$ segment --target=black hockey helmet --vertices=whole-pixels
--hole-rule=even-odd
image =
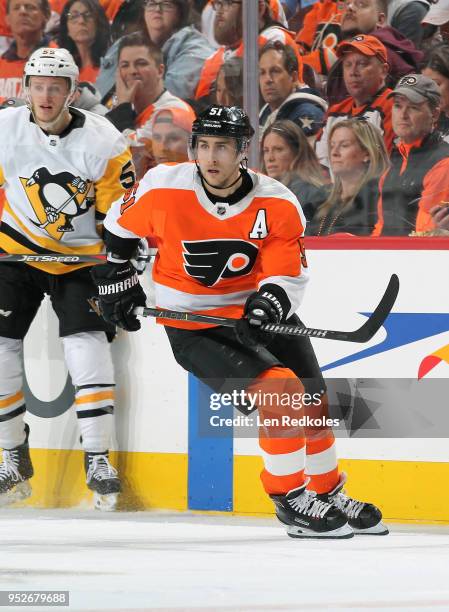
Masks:
[[[230,107],[217,105],[213,105],[202,111],[192,125],[191,146],[192,150],[196,149],[197,136],[210,136],[235,138],[237,141],[237,149],[239,153],[246,147],[254,134],[254,130],[251,124],[248,116],[244,110],[235,106]]]

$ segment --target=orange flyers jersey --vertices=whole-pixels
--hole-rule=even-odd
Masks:
[[[22,80],[24,68],[26,60],[11,61],[1,58],[0,59],[0,97],[9,98],[23,97],[22,94]]]
[[[391,153],[393,147],[395,135],[393,131],[391,117],[392,113],[393,99],[387,97],[392,90],[384,87],[372,101],[361,107],[356,107],[352,97],[347,98],[341,102],[330,107],[326,115],[324,128],[320,134],[315,145],[315,149],[319,160],[322,165],[329,166],[328,155],[328,136],[333,126],[339,121],[351,118],[358,118],[363,119],[376,126],[381,131],[388,153]]]
[[[280,183],[263,175],[249,171],[254,186],[251,192],[236,204],[212,203],[204,191],[196,166],[191,162],[179,164],[162,164],[148,172],[135,190],[130,190],[123,200],[114,203],[107,215],[104,224],[107,230],[121,238],[152,237],[159,251],[153,269],[157,306],[161,308],[221,316],[240,317],[247,297],[266,283],[275,284],[283,288],[292,304],[290,314],[295,312],[301,301],[308,276],[307,264],[303,247],[305,220],[301,207],[293,193]],[[163,323],[185,328],[198,328],[198,324],[183,323],[163,320]]]
[[[44,254],[50,252],[79,255],[100,253],[104,248],[99,233],[102,222],[112,202],[122,196],[125,191],[133,186],[135,178],[133,163],[125,140],[118,130],[105,118],[79,109],[71,109],[73,120],[66,132],[60,136],[48,134],[32,121],[27,106],[3,109],[0,113],[0,132],[2,136],[2,145],[0,149],[0,185],[4,190],[6,198],[1,216],[0,233],[0,250],[14,254]],[[61,264],[32,263],[33,266],[53,274],[59,274],[72,271],[76,266]]]

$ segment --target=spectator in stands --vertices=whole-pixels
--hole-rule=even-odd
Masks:
[[[218,48],[220,45],[215,38],[214,31],[216,13],[214,9],[212,0],[203,2],[204,6],[201,12],[201,30],[211,45],[214,49]],[[281,25],[286,28],[288,27],[288,22],[284,10],[283,4],[281,4],[280,0],[269,0],[269,8],[273,21]]]
[[[391,112],[393,101],[387,98],[391,90],[386,87],[385,83],[388,70],[386,47],[375,37],[367,35],[360,35],[351,40],[342,42],[337,48],[337,53],[342,61],[344,84],[351,95],[341,102],[330,107],[327,114],[325,126],[316,143],[316,150],[319,161],[325,166],[329,166],[328,155],[328,148],[329,134],[335,123],[345,118],[356,117],[363,117],[382,131],[388,152],[392,150],[394,135],[391,124]]]
[[[262,130],[277,120],[288,119],[296,123],[306,136],[314,136],[322,128],[324,115],[327,109],[327,103],[313,90],[299,80],[299,67],[296,55],[292,48],[277,41],[270,41],[260,50],[259,63],[259,77],[260,91],[265,104],[260,111],[259,122]]]
[[[98,74],[101,58],[105,55],[110,43],[110,30],[109,23],[102,8],[96,0],[68,0],[62,11],[59,29],[58,43],[59,47],[68,49],[74,58],[79,68],[79,82],[85,82],[94,83]]]
[[[390,170],[380,180],[380,194],[378,202],[378,220],[374,232],[374,236],[407,235],[413,231],[420,232],[428,232],[435,228],[436,222],[430,210],[449,201],[449,144],[443,141],[439,132],[435,129],[440,111],[441,98],[439,88],[433,80],[421,74],[413,74],[402,78],[391,95],[394,100],[392,115],[393,129],[398,138],[397,147],[392,153]]]
[[[307,220],[312,218],[317,207],[326,199],[325,178],[314,152],[303,132],[296,124],[288,120],[281,120],[270,125],[264,133],[261,142],[262,172],[286,185],[298,197]]]
[[[165,80],[168,89],[178,96],[186,100],[193,99],[199,80],[199,76],[205,62],[213,50],[205,38],[195,27],[190,25],[189,16],[190,4],[189,0],[147,0],[145,7],[145,20],[148,34],[151,41],[162,49],[166,69]]]
[[[342,39],[348,39],[360,34],[368,34],[376,37],[384,44],[387,51],[387,60],[389,67],[387,79],[387,85],[392,88],[400,77],[411,72],[417,72],[423,55],[412,42],[408,40],[399,32],[390,26],[386,26],[388,0],[347,0],[341,3],[342,9],[341,21]],[[333,104],[344,99],[347,95],[341,75],[341,65],[338,61],[332,68],[329,74],[327,86],[328,103]]]
[[[439,120],[438,128],[444,135],[444,140],[449,141],[449,45],[446,43],[435,46],[430,52],[427,58],[425,66],[421,73],[434,80],[440,90],[441,100],[440,104],[441,114]]]
[[[430,7],[431,2],[427,0],[390,0],[388,6],[387,23],[400,32],[404,36],[415,44],[419,49],[422,39],[423,33],[422,22],[426,15]]]
[[[341,30],[340,26],[341,16],[341,3],[336,0],[318,0],[313,6],[311,10],[305,15],[302,27],[297,34],[296,41],[303,55],[302,59],[304,63],[310,65],[318,74],[327,75],[337,59],[335,52],[336,47],[341,39]]]
[[[205,62],[194,98],[206,102],[212,98],[218,73],[223,63],[232,57],[243,57],[244,47],[242,40],[242,30],[243,26],[242,13],[242,2],[231,0],[212,0],[211,5],[215,11],[214,28],[214,37],[221,46]],[[259,14],[259,50],[269,41],[277,40],[292,47],[298,57],[299,77],[302,82],[302,62],[294,39],[289,31],[274,19],[269,0],[258,0]]]
[[[6,21],[6,0],[0,0],[0,55],[8,48],[12,41],[12,36],[11,31]]]
[[[327,199],[318,209],[307,231],[309,235],[326,235],[338,233],[357,235],[370,235],[376,220],[376,204],[378,193],[378,181],[389,165],[388,155],[380,131],[373,125],[365,120],[355,119],[347,119],[334,125],[329,134],[329,157],[333,179],[333,185]]]
[[[153,116],[152,121],[152,151],[156,164],[171,162],[183,162],[188,161],[188,154],[189,140],[195,115],[191,109],[174,108],[158,110]]]
[[[237,106],[243,109],[243,60],[239,57],[232,57],[226,61],[221,67],[217,76],[215,96],[217,104],[228,106]]]
[[[121,39],[119,47],[119,65],[117,75],[117,83],[115,100],[117,106],[106,115],[113,124],[128,137],[129,143],[134,149],[136,167],[139,171],[139,156],[143,155],[143,151],[137,151],[142,147],[146,147],[151,140],[151,119],[154,112],[162,108],[181,108],[187,111],[191,110],[189,105],[166,89],[164,81],[164,68],[162,50],[140,33],[136,33],[125,36]],[[143,172],[138,172],[140,177]]]
[[[24,2],[20,0],[7,0],[6,7],[6,21],[12,33],[13,41],[9,47],[0,58],[0,97],[22,97],[22,77],[25,64],[28,58],[35,49],[44,46],[49,46],[49,40],[44,35],[45,26],[50,16],[50,8],[48,0],[28,0]]]
[[[121,38],[126,35],[137,32],[146,33],[144,17],[144,6],[145,0],[114,0],[112,6],[107,5],[108,0],[100,0],[108,18],[114,15],[111,27],[111,34],[113,43],[101,61],[100,71],[94,86],[100,93],[104,104],[110,104],[115,88],[115,83],[118,61],[118,50]]]

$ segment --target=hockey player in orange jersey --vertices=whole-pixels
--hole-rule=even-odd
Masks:
[[[129,261],[139,237],[152,236],[159,248],[153,271],[157,305],[161,308],[240,318],[235,329],[162,319],[177,363],[217,390],[228,389],[304,397],[304,392],[318,398],[318,412],[326,413],[325,386],[309,338],[266,334],[258,329],[261,322],[300,321],[295,313],[300,304],[308,278],[308,271],[303,244],[305,218],[296,197],[280,183],[246,168],[246,153],[253,131],[245,112],[236,107],[212,106],[202,113],[193,124],[191,151],[195,164],[161,165],[149,171],[138,186],[111,207],[105,220],[105,238],[109,263],[93,268],[92,275],[98,287],[103,317],[131,332],[141,327],[134,310],[145,297]],[[258,404],[259,420],[268,422],[259,429],[259,442],[264,463],[261,479],[266,492],[273,500],[278,517],[292,537],[348,538],[355,533],[387,533],[377,507],[350,498],[343,493],[344,476],[338,473],[333,433],[326,429],[304,431],[303,427],[277,424],[273,415],[293,414],[293,399],[288,406]]]

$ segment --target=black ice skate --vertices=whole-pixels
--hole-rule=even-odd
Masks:
[[[340,481],[334,489],[328,493],[318,495],[317,498],[325,502],[332,503],[334,507],[342,511],[346,516],[349,524],[355,534],[380,535],[387,535],[389,532],[388,528],[382,523],[382,514],[380,510],[372,504],[359,501],[350,497],[343,491],[343,487],[346,481],[346,474],[342,473],[340,476]]]
[[[89,489],[94,490],[94,504],[96,509],[104,511],[112,511],[116,509],[119,494],[121,490],[121,485],[117,471],[109,462],[108,451],[104,453],[85,453],[85,459],[86,481]]]
[[[0,464],[0,506],[10,504],[25,499],[31,495],[31,488],[29,480],[33,475],[33,467],[31,461],[28,442],[29,432],[29,427],[26,423],[25,428],[26,439],[22,444],[12,449],[3,449],[3,460]]]
[[[353,537],[353,531],[349,526],[345,515],[331,504],[318,498],[316,493],[306,489],[307,481],[304,485],[290,491],[285,495],[270,495],[275,505],[277,518],[286,526],[288,536],[295,538],[317,538],[336,539]]]

